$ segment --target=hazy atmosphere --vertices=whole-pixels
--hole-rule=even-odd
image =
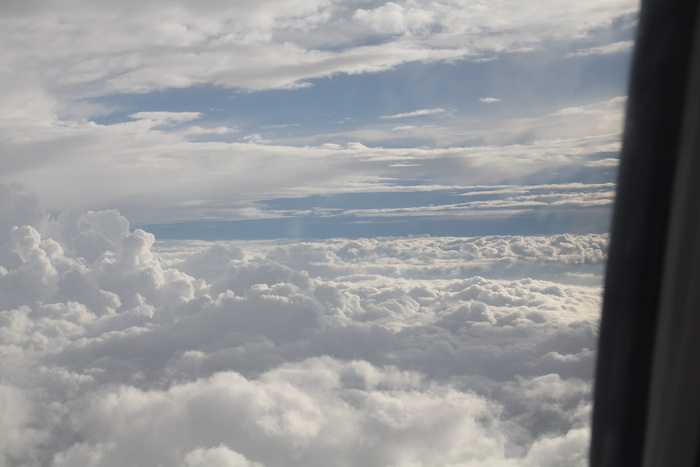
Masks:
[[[397,0],[122,1],[36,0],[0,5],[0,164],[0,466],[159,466],[178,467],[371,466],[586,466],[602,279],[638,4],[633,1]]]

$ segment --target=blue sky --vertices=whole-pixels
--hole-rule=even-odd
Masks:
[[[135,224],[162,236],[219,238],[320,237],[424,234],[461,235],[525,233],[605,232],[611,203],[637,4],[631,1],[562,2],[374,1],[151,2],[115,5],[66,1],[4,6],[1,52],[4,58],[0,144],[5,162],[0,182],[22,184],[38,193],[51,213],[73,206],[89,209],[117,208]]]

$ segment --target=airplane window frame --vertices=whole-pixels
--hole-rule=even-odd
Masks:
[[[691,0],[643,0],[629,86],[629,95],[606,275],[594,395],[593,427],[590,457],[590,466],[699,466],[700,405],[697,396],[700,390],[700,377],[693,365],[700,353],[700,343],[691,335],[700,328],[696,312],[700,307],[700,294],[693,291],[693,284],[700,281],[700,224],[700,189],[696,181],[700,172],[697,129],[700,125],[700,70],[697,58],[700,50],[698,2]]]

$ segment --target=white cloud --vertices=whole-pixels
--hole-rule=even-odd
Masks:
[[[168,112],[161,111],[157,112],[139,112],[129,115],[130,118],[141,120],[147,120],[152,122],[157,125],[175,125],[191,121],[202,117],[202,114],[198,112]]]
[[[582,1],[564,16],[557,2],[357,2],[317,0],[98,2],[40,0],[7,5],[0,21],[2,182],[20,181],[38,188],[49,216],[36,196],[18,186],[0,185],[0,402],[6,409],[0,422],[0,466],[236,465],[249,467],[343,465],[578,465],[585,461],[602,267],[608,240],[599,234],[534,237],[338,239],[312,243],[160,243],[149,233],[134,229],[113,205],[131,212],[137,222],[216,218],[225,214],[261,217],[260,199],[308,194],[426,190],[498,183],[573,166],[612,164],[606,159],[590,163],[588,154],[618,149],[621,99],[507,120],[494,131],[491,123],[451,116],[454,125],[376,128],[292,142],[271,139],[262,126],[233,137],[205,139],[197,136],[238,134],[235,126],[194,125],[204,113],[139,110],[123,123],[99,124],[88,119],[118,110],[112,96],[202,85],[251,90],[308,88],[314,78],[377,72],[415,61],[491,60],[500,54],[536,50],[548,41],[560,41],[560,48],[637,9],[635,2]],[[591,205],[610,202],[609,188],[593,193],[509,193],[503,202],[468,201],[461,208],[503,210],[544,204]],[[437,141],[416,149],[381,144],[410,129],[411,137]],[[429,186],[395,186],[397,170],[431,181]],[[380,117],[387,120],[449,113],[441,107]],[[628,46],[619,43],[573,53],[612,53]]]
[[[410,112],[390,115],[381,116],[378,118],[385,119],[391,119],[413,117],[438,114],[447,112],[442,108],[435,108],[433,109],[423,109]]]
[[[400,126],[392,128],[391,131],[397,131],[401,132],[412,131],[418,128],[417,126],[411,125],[403,125],[405,126]]]
[[[410,132],[411,144],[415,146],[438,148],[461,147],[510,146],[515,143],[524,146],[567,141],[580,143],[588,146],[593,139],[613,139],[619,141],[613,145],[606,144],[609,149],[602,149],[602,144],[591,151],[619,151],[626,99],[623,96],[575,107],[568,107],[552,112],[540,114],[533,108],[529,109],[526,115],[516,118],[507,118],[495,121],[482,116],[464,115],[457,113],[446,113],[439,125],[409,125],[405,126],[379,125],[366,126],[343,132],[337,131],[305,137],[278,139],[275,143],[294,145],[314,145],[321,141],[362,141],[366,144],[387,147],[406,146],[406,137]],[[567,154],[572,148],[562,149]],[[589,142],[582,143],[587,137]]]
[[[135,121],[106,125],[84,122],[55,121],[49,125],[39,126],[16,123],[5,128],[7,138],[1,142],[4,167],[0,180],[35,186],[49,209],[56,212],[77,204],[92,209],[113,205],[129,213],[133,221],[143,223],[228,216],[231,212],[251,208],[256,201],[278,197],[328,193],[395,191],[396,164],[402,164],[408,175],[417,179],[432,179],[436,188],[501,182],[505,180],[524,179],[544,169],[553,170],[587,164],[586,154],[619,151],[624,98],[617,98],[575,109],[567,108],[551,114],[504,121],[503,129],[479,128],[484,122],[461,121],[453,126],[417,127],[410,131],[412,137],[440,139],[444,147],[409,148],[372,146],[365,144],[283,144],[257,133],[239,137],[237,142],[201,141],[193,136],[203,133],[199,126],[188,127],[188,122],[200,116],[198,112],[141,112],[134,114]],[[472,134],[465,137],[482,139],[483,144],[463,146],[465,134],[459,129],[472,126]],[[318,137],[330,141],[343,140],[357,135],[349,133]],[[398,132],[389,127],[375,138],[395,138]],[[529,138],[516,144],[523,134]],[[81,188],[67,191],[65,186]]]
[[[564,117],[586,115],[604,116],[612,111],[619,115],[622,107],[626,104],[627,100],[626,96],[619,96],[606,101],[589,104],[585,106],[563,108],[549,115],[551,117]]]
[[[378,208],[350,209],[343,212],[344,215],[355,216],[379,216],[383,217],[402,216],[453,216],[483,218],[492,215],[512,215],[530,211],[534,208],[543,207],[565,206],[576,208],[598,206],[611,206],[614,200],[614,190],[609,190],[591,192],[535,194],[516,196],[508,196],[502,199],[492,199],[459,203],[424,206],[415,206],[399,208]],[[524,191],[530,191],[529,187]]]
[[[383,125],[326,134],[305,130],[286,141],[266,133],[264,128],[245,129],[243,133],[225,123],[194,125],[208,116],[198,112],[163,112],[156,106],[130,114],[133,121],[100,125],[88,119],[119,107],[93,98],[203,85],[253,90],[307,86],[313,78],[388,70],[406,62],[472,59],[541,46],[543,40],[571,41],[636,10],[633,2],[584,2],[570,6],[572,13],[563,15],[550,1],[493,3],[404,1],[371,3],[266,0],[259,2],[133,2],[122,8],[92,2],[39,0],[30,7],[9,9],[0,21],[0,53],[4,56],[0,145],[3,167],[0,182],[29,184],[40,192],[49,210],[56,212],[77,204],[92,210],[114,205],[137,223],[223,217],[231,210],[249,209],[257,201],[276,197],[357,190],[378,191],[390,189],[400,163],[417,179],[433,177],[428,164],[416,165],[416,158],[436,160],[435,168],[446,169],[445,178],[434,182],[443,186],[496,182],[503,178],[525,178],[549,164],[556,170],[572,154],[618,149],[622,107],[562,115],[532,114],[495,123],[479,117],[462,117],[437,106],[383,117]],[[390,126],[392,119],[422,116],[441,115],[441,125]],[[410,139],[412,145],[439,150],[396,150]],[[364,149],[346,145],[349,141],[362,141]],[[323,143],[339,144],[337,151]]]
[[[420,8],[406,7],[398,3],[393,2],[389,2],[372,10],[359,9],[355,11],[354,18],[360,22],[365,24],[375,31],[381,34],[407,34],[417,35],[429,33],[430,29],[437,21],[435,16],[436,12]]]
[[[269,141],[263,138],[260,134],[257,133],[253,134],[247,135],[241,138],[242,140],[252,144],[264,144],[269,142]]]
[[[7,114],[51,116],[58,109],[66,109],[72,100],[118,93],[138,93],[204,84],[251,89],[292,88],[308,85],[308,80],[340,73],[362,73],[386,70],[406,62],[484,58],[501,52],[537,49],[544,41],[559,40],[564,42],[587,36],[591,31],[637,10],[636,1],[567,3],[567,14],[561,14],[561,5],[550,0],[524,3],[513,0],[497,3],[403,1],[387,2],[369,10],[351,2],[265,0],[260,2],[166,2],[132,3],[121,9],[103,3],[43,0],[23,9],[7,9],[3,17],[0,41],[5,67],[2,100]],[[620,43],[576,53],[602,53],[627,47],[626,43]],[[91,112],[90,106],[83,106],[84,112]]]
[[[592,161],[586,163],[586,166],[593,167],[615,167],[619,165],[619,159],[613,158],[607,158],[603,159]]]
[[[500,102],[501,100],[501,99],[493,97],[486,97],[478,99],[481,101],[481,102],[489,104],[490,103]]]
[[[188,453],[185,457],[183,467],[261,467],[264,465],[257,462],[250,462],[243,456],[238,453],[227,448],[223,443],[214,448],[198,448]]]
[[[236,133],[241,131],[234,127],[221,127],[207,128],[199,126],[190,126],[185,130],[184,134],[189,136],[212,135],[222,135]]]
[[[154,249],[152,235],[131,229],[119,212],[71,210],[49,220],[24,191],[5,187],[3,226],[20,219],[38,220],[34,225],[17,226],[0,244],[0,402],[12,409],[3,417],[0,459],[6,465],[91,466],[152,465],[187,467],[199,465],[281,466],[352,465],[545,465],[558,462],[576,466],[586,461],[591,384],[601,287],[584,285],[591,274],[599,279],[607,242],[601,235],[568,235],[536,237],[337,239],[324,242],[169,243]],[[570,285],[551,278],[568,278]]]
[[[3,434],[0,444],[0,465],[10,466],[15,459],[31,455],[32,448],[46,439],[45,434],[38,429],[32,427],[32,402],[27,399],[19,388],[10,385],[0,384],[0,405],[3,409],[3,415],[0,421],[0,428]]]
[[[594,55],[603,55],[624,52],[628,52],[634,47],[634,41],[621,41],[613,43],[582,49],[576,50],[566,55],[572,57]]]

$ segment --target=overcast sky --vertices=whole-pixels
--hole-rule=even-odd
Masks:
[[[601,290],[626,95],[626,79],[636,25],[638,3],[625,0],[433,0],[260,0],[136,1],[31,0],[0,5],[0,434],[0,467],[322,467],[586,467]]]
[[[0,33],[2,68],[0,144],[3,156],[2,182],[19,182],[40,194],[47,208],[54,214],[68,207],[117,208],[137,225],[187,222],[181,229],[192,229],[191,221],[249,219],[241,225],[197,223],[200,235],[219,238],[238,234],[252,238],[274,229],[277,236],[328,236],[357,231],[357,236],[417,233],[448,234],[504,233],[521,227],[522,233],[605,232],[625,102],[626,75],[634,33],[637,3],[630,0],[572,2],[552,1],[379,1],[307,0],[102,2],[69,0],[37,1],[3,4]],[[159,236],[192,236],[177,229],[152,228]],[[370,220],[377,230],[364,232],[359,224]],[[477,229],[474,217],[489,221]]]

